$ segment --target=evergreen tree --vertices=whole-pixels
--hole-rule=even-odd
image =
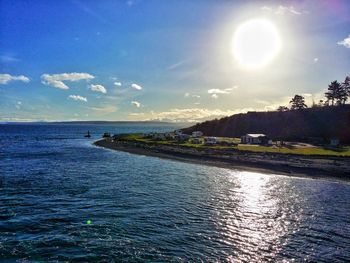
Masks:
[[[344,105],[345,103],[350,96],[350,76],[347,76],[344,81],[341,85],[342,88],[344,93],[343,102]]]
[[[307,108],[307,105],[305,103],[305,98],[303,96],[299,95],[295,95],[290,102],[291,106],[291,110],[297,110]]]
[[[333,106],[335,101],[336,103],[339,98],[340,89],[340,85],[341,86],[339,82],[335,80],[336,81],[331,82],[328,86],[328,90],[325,94],[325,95],[329,104],[330,101],[332,106]]]

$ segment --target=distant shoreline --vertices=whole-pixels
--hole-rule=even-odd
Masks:
[[[179,146],[153,145],[146,144],[134,141],[113,141],[110,139],[102,139],[92,143],[99,147],[141,155],[151,156],[165,159],[169,159],[183,162],[200,164],[240,170],[267,173],[276,173],[289,176],[293,176],[317,178],[334,178],[350,180],[350,157],[305,156],[289,154],[284,154],[253,152],[238,152],[228,153],[224,151],[213,150],[211,151],[201,151]]]

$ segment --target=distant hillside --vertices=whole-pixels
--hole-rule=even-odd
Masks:
[[[264,133],[274,139],[309,141],[317,138],[321,138],[327,141],[333,137],[339,138],[342,143],[350,143],[350,105],[344,105],[335,107],[321,107],[309,108],[301,110],[292,110],[284,112],[250,112],[243,114],[238,114],[197,124],[188,128],[182,129],[186,134],[198,130],[202,131],[206,136],[212,136],[239,137],[247,133]]]

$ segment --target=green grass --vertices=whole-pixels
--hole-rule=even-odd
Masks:
[[[153,140],[149,138],[143,138],[141,134],[126,134],[121,136],[121,140],[141,142],[148,144],[170,145],[179,146],[193,148],[198,149],[202,149],[207,148],[221,150],[234,150],[256,152],[284,153],[285,154],[311,155],[341,156],[350,156],[350,146],[342,147],[335,148],[331,149],[323,147],[295,148],[283,147],[280,148],[264,146],[252,145],[225,146],[218,145],[212,146],[206,146],[202,144],[193,144],[189,142],[182,143],[178,143],[174,141],[170,141],[166,140],[163,141],[159,140]],[[237,138],[232,138],[220,137],[220,140],[224,140],[230,142],[239,143],[241,139]]]
[[[318,155],[339,156],[350,156],[350,147],[340,147],[336,149],[327,149],[322,147],[308,148],[289,148],[285,147],[277,148],[262,146],[250,146],[240,145],[239,144],[238,149],[242,151],[262,152],[283,153],[289,154],[310,155]]]

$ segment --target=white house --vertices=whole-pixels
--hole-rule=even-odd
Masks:
[[[204,140],[204,144],[207,145],[213,145],[218,143],[216,142],[218,142],[216,137],[205,137]]]
[[[247,134],[243,136],[241,136],[241,143],[244,144],[266,144],[268,141],[268,137],[264,134]]]
[[[192,137],[195,138],[202,137],[203,136],[203,132],[199,131],[196,131],[192,132]]]

